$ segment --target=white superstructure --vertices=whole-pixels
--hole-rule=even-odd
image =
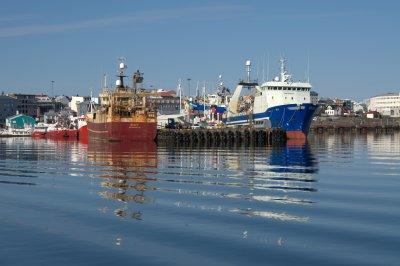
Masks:
[[[280,60],[281,65],[281,69],[280,76],[275,77],[273,81],[268,81],[262,84],[256,93],[254,103],[254,113],[264,112],[266,109],[266,107],[270,108],[275,106],[292,104],[296,104],[311,103],[310,92],[312,87],[310,83],[306,82],[292,82],[292,76],[290,75],[285,67],[285,59]]]
[[[400,93],[386,93],[388,94],[381,95],[374,97],[370,98],[369,103],[370,103],[369,108],[370,111],[376,111],[383,115],[395,117],[400,117]]]

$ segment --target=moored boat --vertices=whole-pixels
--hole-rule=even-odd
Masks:
[[[137,71],[133,76],[133,88],[124,85],[126,65],[123,60],[120,60],[118,78],[115,90],[104,89],[99,96],[101,103],[99,107],[86,115],[87,128],[89,139],[100,139],[112,141],[153,141],[157,133],[157,114],[155,108],[146,102],[147,93],[143,90],[139,90],[137,86],[144,80],[141,72]]]
[[[87,139],[88,137],[88,132],[86,118],[84,115],[78,118],[78,133],[79,139]]]
[[[41,138],[62,139],[77,139],[78,137],[78,130],[75,128],[68,128],[60,125],[56,123],[57,124],[52,124],[38,123],[35,127],[31,135],[35,138]]]
[[[229,109],[225,123],[230,126],[234,126],[253,125],[259,127],[265,127],[280,128],[285,130],[289,139],[306,138],[309,131],[310,125],[317,106],[311,102],[310,92],[312,88],[310,82],[293,82],[291,76],[285,68],[285,60],[281,58],[281,72],[279,77],[275,77],[273,81],[268,81],[259,86],[257,81],[250,81],[250,69],[251,63],[248,59],[246,66],[248,74],[247,79],[240,81],[229,104]],[[253,93],[244,97],[242,102],[239,101],[241,92],[243,88],[247,88],[252,89]]]
[[[0,131],[0,137],[29,137],[32,133],[33,129],[30,127],[26,127],[21,129],[15,128],[9,128],[1,130]]]

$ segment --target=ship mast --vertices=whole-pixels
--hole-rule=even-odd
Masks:
[[[280,70],[281,70],[280,75],[280,81],[283,82],[291,82],[291,76],[288,72],[285,65],[286,61],[286,59],[285,58],[281,58],[280,61],[281,65]]]
[[[143,82],[143,73],[138,70],[133,74],[133,79],[134,93],[137,94],[137,87],[138,85],[136,84],[139,84]]]
[[[126,60],[126,59],[122,57],[118,59],[119,61],[119,71],[118,75],[119,79],[116,81],[116,85],[117,89],[125,89],[124,82],[124,77],[126,77],[125,72],[126,67],[127,69]]]

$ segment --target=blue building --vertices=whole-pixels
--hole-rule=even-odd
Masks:
[[[36,123],[35,119],[29,116],[22,114],[18,114],[7,118],[6,121],[6,126],[10,128],[17,129],[23,129],[27,127],[34,127]]]

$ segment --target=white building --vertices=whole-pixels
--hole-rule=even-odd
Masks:
[[[358,102],[352,101],[352,111],[355,113],[363,113],[365,111],[364,108],[363,104],[362,104]]]
[[[71,99],[70,106],[71,110],[77,112],[78,110],[78,103],[86,102],[90,102],[91,98],[90,96],[72,96]]]
[[[326,115],[331,116],[341,116],[342,114],[342,109],[340,107],[334,106],[329,105],[326,109],[325,112]]]
[[[400,93],[388,93],[386,94],[377,96],[370,98],[369,110],[372,111],[376,111],[380,113],[382,115],[394,117],[400,117]]]

